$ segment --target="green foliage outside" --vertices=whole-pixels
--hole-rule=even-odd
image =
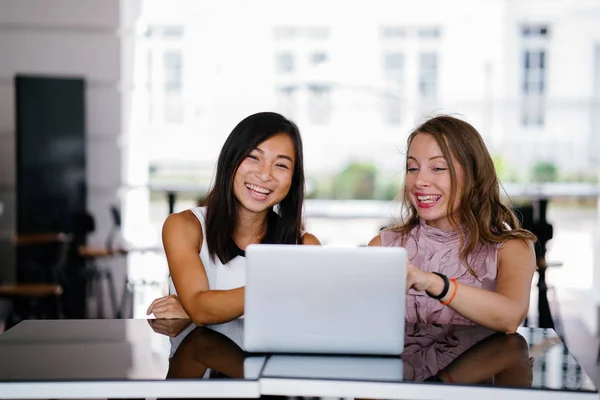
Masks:
[[[320,177],[313,181],[314,191],[309,194],[309,198],[339,199],[374,200],[392,200],[396,198],[401,186],[401,181],[397,177],[389,177],[379,171],[373,164],[364,162],[353,162],[336,175],[327,177]]]
[[[531,175],[530,179],[532,182],[541,183],[555,182],[558,181],[558,172],[556,167],[553,162],[542,161],[540,162],[538,161],[532,165],[531,171]]]
[[[350,163],[338,173],[333,175],[321,175],[314,177],[307,177],[307,198],[333,199],[348,200],[385,200],[390,201],[396,199],[403,184],[404,178],[403,170],[393,174],[380,171],[373,163],[357,161]],[[510,182],[521,183],[533,182],[538,183],[559,182],[598,182],[598,176],[594,173],[574,173],[567,175],[560,175],[554,162],[540,161],[533,164],[527,173],[522,173],[499,156],[493,156],[494,165],[498,176],[501,182],[506,183]],[[198,185],[203,186],[208,184],[207,178],[195,171],[173,171],[169,173],[163,173],[159,168],[150,168],[150,181],[155,184],[166,183],[171,184]],[[199,194],[180,193],[181,198],[191,197],[195,199]],[[164,197],[164,193],[153,193],[153,197]]]
[[[522,179],[515,168],[511,166],[507,163],[499,156],[492,156],[497,176],[501,182],[518,182]]]
[[[567,182],[573,182],[594,183],[598,183],[598,175],[596,174],[582,173],[573,173],[567,175],[561,176],[559,177],[560,181]]]
[[[333,179],[333,194],[334,198],[343,199],[371,199],[374,197],[377,173],[377,168],[371,164],[363,163],[352,163]]]
[[[496,172],[501,182],[534,183],[569,182],[598,183],[598,175],[593,172],[579,172],[564,174],[560,173],[555,163],[551,161],[538,161],[533,163],[530,167],[528,173],[519,173],[517,168],[510,165],[498,156],[493,156]]]

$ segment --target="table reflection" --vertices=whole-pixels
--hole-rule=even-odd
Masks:
[[[557,335],[551,330],[532,328],[521,328],[518,333],[509,335],[474,326],[454,325],[406,324],[405,331],[405,348],[401,357],[324,355],[276,354],[255,355],[244,352],[243,339],[243,319],[224,324],[197,328],[190,320],[148,320],[154,332],[169,336],[171,345],[168,371],[165,379],[216,379],[257,380],[261,378],[381,382],[399,383],[404,381],[440,384],[453,384],[522,388],[595,391],[594,386]],[[558,373],[562,369],[562,380]]]
[[[196,326],[190,320],[174,319],[169,320],[161,319],[147,320],[154,331],[163,335],[169,336],[171,345],[169,359],[169,365],[166,379],[224,379],[257,380],[265,358],[264,356],[252,356],[244,352],[242,343],[243,327],[243,320],[239,319],[224,324],[209,326]]]
[[[501,333],[494,333],[475,327],[466,330],[460,329],[445,337],[443,341],[436,342],[436,357],[431,357],[428,345],[421,352],[425,361],[421,369],[415,369],[414,354],[410,361],[406,360],[407,364],[412,366],[415,375],[409,376],[412,370],[406,369],[406,379],[413,380],[418,380],[429,373],[431,375],[423,380],[447,383],[481,384],[510,387],[531,387],[533,378],[533,359],[530,355],[528,344],[524,337],[518,333],[509,335]],[[447,329],[447,327],[430,327],[427,331],[434,331],[438,329]],[[463,340],[457,340],[461,335]],[[431,360],[431,364],[426,363]]]

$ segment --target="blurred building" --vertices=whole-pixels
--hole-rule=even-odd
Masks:
[[[459,114],[474,124],[484,136],[490,150],[523,179],[536,162],[553,162],[564,178],[596,177],[597,155],[600,150],[600,5],[595,1],[557,1],[471,0],[407,2],[378,0],[343,4],[310,0],[302,2],[263,0],[251,2],[233,1],[218,2],[182,0],[167,3],[155,0],[143,1],[136,69],[150,161],[154,166],[190,165],[198,174],[211,175],[219,149],[234,125],[249,113],[276,109],[299,123],[305,142],[307,172],[312,175],[336,171],[352,160],[370,161],[385,170],[397,171],[402,163],[397,151],[403,150],[405,137],[424,117],[442,112]]]

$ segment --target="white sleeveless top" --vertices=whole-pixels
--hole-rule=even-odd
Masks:
[[[210,290],[229,290],[245,286],[246,282],[246,265],[245,258],[238,256],[223,265],[217,256],[214,261],[210,258],[206,238],[206,224],[205,220],[206,214],[206,207],[196,207],[191,210],[200,222],[202,228],[203,240],[199,256],[205,268],[208,279]],[[177,294],[176,290],[172,281],[171,277],[169,277],[169,294]]]
[[[191,210],[200,222],[202,228],[203,238],[202,246],[199,255],[206,271],[209,283],[210,290],[226,290],[233,289],[245,286],[246,282],[246,261],[245,257],[238,256],[229,261],[227,264],[222,264],[217,256],[213,262],[209,256],[208,247],[206,239],[206,207],[196,207]],[[237,344],[242,349],[244,349],[243,338],[243,315],[240,318],[221,325],[210,325],[211,329],[224,334]],[[171,358],[181,342],[197,325],[192,324],[174,338],[170,338],[171,346]],[[169,275],[169,294],[177,294],[175,287]],[[210,370],[206,371],[205,378],[208,376]],[[301,230],[301,237],[306,233]]]
[[[245,286],[246,280],[246,265],[244,257],[238,256],[231,260],[227,264],[223,265],[217,256],[213,262],[209,255],[206,237],[206,207],[196,207],[191,210],[200,222],[202,228],[203,238],[202,246],[199,255],[207,274],[210,290],[226,290],[233,289]],[[211,328],[226,335],[236,343],[239,347],[243,349],[243,317],[225,324],[211,326]],[[170,358],[171,358],[184,338],[197,326],[192,324],[174,338],[170,338],[171,347]],[[170,276],[169,277],[169,294],[178,294]],[[208,377],[210,370],[207,370],[204,378]]]

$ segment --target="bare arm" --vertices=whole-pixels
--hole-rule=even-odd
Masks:
[[[212,370],[217,371],[231,378],[243,379],[244,375],[244,351],[230,338],[223,334],[207,328],[198,328],[190,334],[190,341],[192,345],[190,349],[182,349],[192,353],[196,361],[206,366]]]
[[[454,383],[478,383],[495,376],[503,375],[507,377],[502,383],[495,382],[500,385],[521,386],[531,386],[532,367],[529,361],[529,351],[527,341],[520,334],[508,335],[497,333],[476,344],[460,355],[444,369],[445,373],[440,371],[437,376],[443,381],[447,381],[450,376]]]
[[[379,234],[372,239],[371,240],[368,244],[368,246],[382,246],[381,241],[381,237]]]
[[[174,284],[177,289],[179,300],[188,315],[196,325],[202,325],[223,323],[240,317],[244,312],[244,288],[239,288],[228,290],[210,290],[207,275],[199,254],[203,240],[202,228],[197,218],[189,210],[179,213],[170,215],[165,222],[162,233],[163,242],[170,272]]]
[[[536,266],[535,254],[532,242],[525,243],[517,239],[512,239],[504,243],[498,252],[498,262],[497,285],[495,292],[459,283],[455,297],[449,306],[464,317],[477,324],[492,330],[510,333],[514,333],[527,314],[529,303],[531,283]],[[434,274],[424,272],[409,262],[407,268],[407,286],[419,291],[428,291],[432,293],[441,293],[443,289],[443,279]],[[447,302],[454,293],[456,284],[451,282],[449,292],[441,301]],[[369,246],[380,246],[382,237],[378,236],[371,240]]]
[[[169,367],[166,379],[196,378],[200,379],[205,373],[208,368],[221,373],[229,377],[241,379],[244,375],[244,353],[242,349],[229,338],[222,334],[207,328],[201,327],[195,329],[185,337],[169,362]]]
[[[305,245],[321,245],[320,241],[312,234],[310,233],[305,233],[302,237],[302,244]]]
[[[463,284],[459,284],[456,296],[449,306],[463,316],[477,324],[494,330],[509,333],[515,333],[517,329],[528,313],[532,278],[536,267],[535,253],[532,242],[525,243],[521,240],[513,239],[504,243],[498,252],[498,263],[497,286],[494,292]],[[440,293],[443,288],[443,282],[441,278],[433,274],[427,274],[430,285],[427,289],[432,293]],[[448,294],[442,301],[449,300],[454,290],[454,283],[452,283]]]

